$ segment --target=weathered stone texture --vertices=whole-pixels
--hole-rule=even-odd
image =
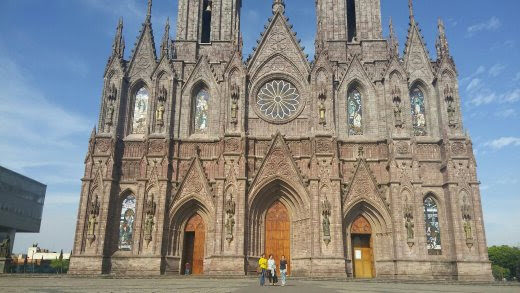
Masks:
[[[353,276],[351,225],[361,215],[371,224],[375,276],[382,278],[491,280],[475,161],[470,140],[462,125],[456,68],[449,53],[443,25],[439,24],[438,57],[433,61],[427,51],[417,24],[412,16],[404,57],[395,50],[395,35],[383,40],[379,0],[356,1],[357,37],[347,41],[345,3],[317,0],[318,30],[314,62],[308,61],[285,15],[283,1],[275,1],[274,12],[252,55],[243,63],[239,24],[241,0],[212,0],[211,43],[200,44],[202,5],[190,5],[195,0],[180,0],[176,40],[170,41],[168,24],[162,41],[160,57],[156,55],[150,15],[145,20],[130,61],[123,59],[122,22],[118,28],[113,53],[107,65],[98,126],[91,136],[85,166],[71,268],[72,274],[180,274],[186,221],[196,213],[204,219],[206,231],[204,274],[239,275],[252,273],[265,246],[265,211],[278,199],[286,206],[291,218],[291,270],[294,275],[325,276]],[[275,79],[290,82],[299,92],[299,103],[289,119],[271,119],[258,107],[257,96],[262,86]],[[131,193],[137,199],[131,251],[118,250],[121,203]],[[423,201],[430,195],[437,203],[442,250],[435,255],[428,253]],[[143,86],[150,92],[145,134],[132,134],[136,92]],[[418,87],[424,95],[424,135],[414,135],[409,92]],[[349,94],[354,88],[361,94],[361,135],[351,135],[347,107]],[[202,132],[195,128],[195,97],[201,88],[209,92],[207,126]],[[330,240],[322,240],[322,205],[326,198],[330,203]],[[234,200],[232,238],[226,225],[230,211],[225,209],[229,198]],[[154,213],[147,212],[145,204],[151,200],[155,205]],[[414,225],[412,238],[406,225],[408,217]],[[147,226],[150,216],[155,222]]]

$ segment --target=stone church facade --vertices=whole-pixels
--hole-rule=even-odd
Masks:
[[[410,27],[403,55],[399,51],[399,44],[390,23],[390,36],[382,37],[380,0],[316,1],[317,17],[316,52],[312,63],[306,56],[286,15],[284,0],[273,0],[273,12],[250,57],[243,59],[240,26],[241,0],[178,0],[177,36],[172,41],[167,22],[158,55],[155,48],[149,0],[147,15],[130,58],[124,59],[123,23],[119,23],[104,77],[98,126],[91,135],[85,166],[71,268],[71,274],[110,274],[139,275],[184,274],[188,262],[194,274],[223,275],[255,274],[260,254],[286,255],[291,275],[369,278],[491,280],[479,187],[471,140],[463,129],[456,67],[450,53],[443,24],[440,20],[436,60],[431,59],[410,5]]]

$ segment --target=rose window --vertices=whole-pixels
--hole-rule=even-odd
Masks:
[[[265,84],[260,90],[257,96],[257,105],[262,115],[269,119],[277,121],[283,121],[291,118],[296,114],[300,107],[301,98],[297,89],[289,82],[282,80],[274,80]]]

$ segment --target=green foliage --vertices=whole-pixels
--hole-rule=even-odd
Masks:
[[[58,273],[65,273],[68,271],[69,267],[69,260],[61,259],[56,259],[51,261],[50,266]]]
[[[510,270],[502,267],[498,265],[492,265],[492,269],[493,277],[496,279],[494,280],[500,281],[504,279],[504,278],[509,280],[510,278],[511,280],[511,275]]]
[[[489,258],[493,265],[493,274],[498,281],[504,278],[510,280],[514,277],[520,277],[520,247],[512,247],[503,245],[505,246],[493,246],[488,249]],[[504,276],[501,278],[496,278],[502,275]]]

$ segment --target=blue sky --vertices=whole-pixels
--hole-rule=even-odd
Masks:
[[[22,252],[35,241],[43,247],[56,250],[72,248],[84,159],[90,132],[97,120],[104,67],[108,58],[118,18],[122,16],[125,22],[126,56],[129,55],[146,12],[146,0],[0,0],[0,105],[0,164],[38,180],[48,185],[41,234],[17,234],[15,252]],[[458,68],[465,126],[472,136],[478,165],[488,244],[520,244],[520,105],[520,19],[517,14],[520,7],[518,0],[487,1],[415,0],[415,14],[433,58],[438,16],[444,19],[452,53]],[[311,59],[314,54],[315,19],[314,0],[286,0],[286,12]],[[244,38],[245,58],[250,52],[271,13],[271,1],[244,0],[242,14],[242,30]],[[382,0],[382,16],[385,35],[388,31],[388,20],[392,16],[402,51],[408,27],[408,9],[406,0]],[[177,9],[177,0],[154,0],[152,20],[157,43],[161,40],[165,19],[169,16],[175,28]]]

